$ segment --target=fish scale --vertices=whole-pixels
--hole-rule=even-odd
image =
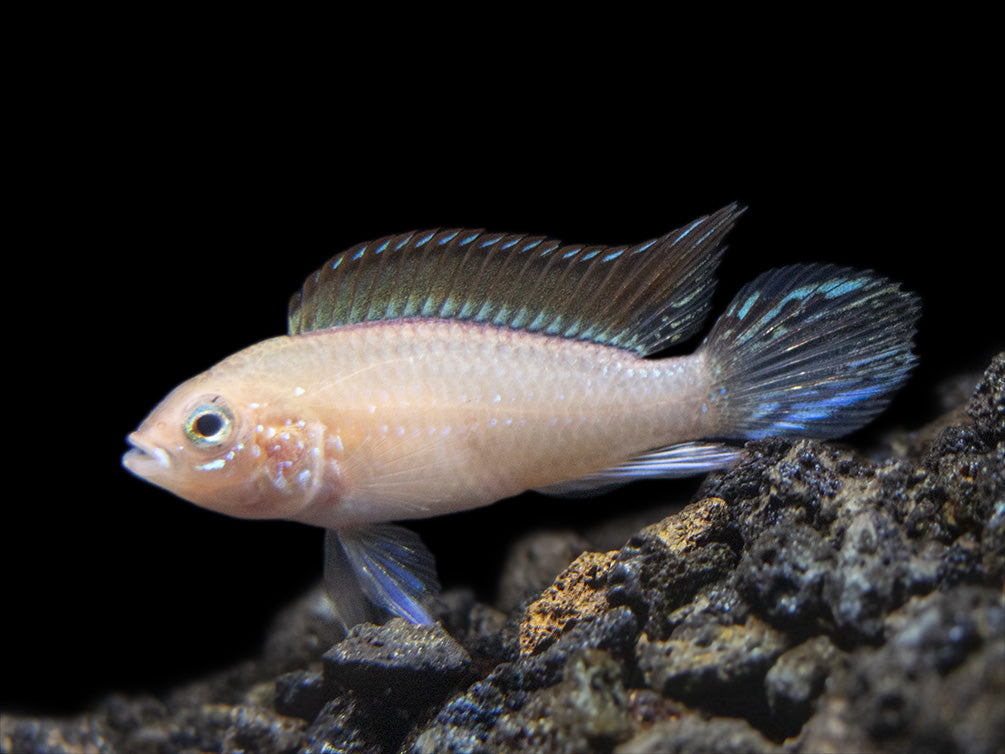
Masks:
[[[557,352],[550,337],[453,321],[422,320],[399,323],[376,323],[347,330],[332,330],[286,344],[306,352],[300,357],[276,351],[288,369],[295,358],[302,358],[318,375],[312,379],[298,368],[297,384],[307,386],[303,399],[345,448],[337,462],[349,489],[338,505],[328,502],[300,518],[336,529],[375,521],[444,513],[478,506],[532,488],[546,486],[617,464],[657,446],[668,436],[701,436],[713,433],[713,415],[693,410],[702,390],[699,360],[688,358],[650,362],[626,351],[573,340]],[[337,370],[343,377],[327,378]]]

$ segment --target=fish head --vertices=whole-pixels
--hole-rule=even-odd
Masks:
[[[233,381],[216,377],[211,370],[175,388],[126,439],[132,448],[123,455],[122,464],[132,473],[202,507],[240,518],[293,518],[315,498],[323,478],[324,428],[317,422],[293,414],[277,398],[277,391],[266,382]]]

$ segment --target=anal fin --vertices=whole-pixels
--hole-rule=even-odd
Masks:
[[[685,442],[649,451],[626,462],[582,477],[536,489],[543,494],[574,497],[600,494],[629,482],[647,479],[665,479],[691,476],[727,467],[739,461],[744,453],[742,448],[717,443]]]
[[[400,526],[389,524],[375,524],[348,531],[326,530],[324,580],[327,593],[341,621],[347,628],[359,623],[377,618],[380,609],[418,624],[431,624],[435,622],[422,604],[438,592],[439,588],[433,556],[415,533]]]

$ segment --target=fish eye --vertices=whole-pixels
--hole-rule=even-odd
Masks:
[[[234,419],[232,411],[221,399],[216,398],[211,402],[198,405],[189,415],[185,423],[184,429],[186,437],[197,447],[211,447],[219,445],[228,439],[233,429]]]

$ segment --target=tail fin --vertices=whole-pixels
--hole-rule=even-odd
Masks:
[[[917,296],[900,290],[897,284],[867,271],[819,265],[795,265],[768,271],[743,288],[709,333],[700,350],[706,355],[719,388],[724,437],[754,439],[776,434],[826,439],[844,435],[866,424],[886,407],[895,391],[905,382],[917,358],[911,352],[920,306]]]

